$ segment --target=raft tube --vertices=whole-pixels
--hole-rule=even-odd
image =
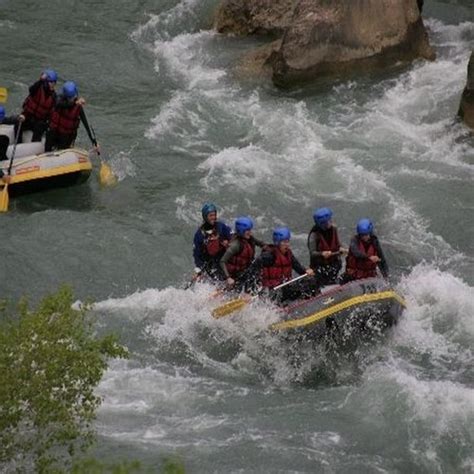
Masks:
[[[22,143],[17,146],[11,172],[11,179],[8,189],[10,197],[17,196],[23,194],[41,191],[58,187],[64,187],[84,183],[89,177],[92,170],[92,165],[87,151],[77,148],[72,148],[48,153],[44,153],[44,142],[37,142],[33,143]],[[11,135],[14,127],[0,126],[0,134],[10,135],[10,143],[12,143]],[[0,167],[4,174],[8,174],[9,160],[4,160],[0,162]],[[14,146],[10,145],[7,150],[7,157],[11,158]]]
[[[337,329],[341,331],[348,331],[370,329],[382,330],[395,324],[398,320],[406,305],[404,299],[394,291],[387,281],[381,278],[369,278],[324,288],[321,293],[315,297],[299,301],[282,309],[282,320],[271,325],[270,329],[274,331],[299,332],[310,333],[315,336],[321,336],[327,334],[328,330]]]

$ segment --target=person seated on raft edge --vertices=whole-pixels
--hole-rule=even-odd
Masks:
[[[276,291],[270,291],[275,287],[283,283],[292,279],[292,274],[293,270],[299,275],[305,275],[314,276],[315,274],[311,268],[304,268],[294,255],[290,247],[291,233],[288,227],[280,227],[273,230],[273,244],[264,249],[258,260],[261,266],[260,274],[262,287],[268,292],[268,294],[275,302],[280,303],[314,295],[319,291],[318,283],[314,278],[298,281],[288,285]]]
[[[227,249],[221,259],[219,263],[226,280],[226,286],[228,290],[232,289],[238,292],[243,290],[251,292],[255,290],[257,282],[257,268],[254,263],[255,251],[255,246],[265,248],[266,244],[252,235],[253,221],[248,217],[238,217],[235,222],[235,234],[232,238]]]
[[[6,116],[6,112],[4,106],[0,106],[0,125],[16,125],[16,124],[24,121],[25,117],[21,114],[17,116],[15,115],[10,116]],[[9,137],[0,133],[0,161],[8,159],[6,154],[10,141]]]
[[[332,220],[333,213],[331,209],[326,207],[317,209],[313,214],[315,224],[310,231],[308,235],[307,241],[310,257],[310,267],[314,270],[317,280],[321,286],[338,283],[338,275],[342,265],[341,258],[341,254],[347,253],[347,250],[341,247],[337,229]]]
[[[367,217],[359,220],[356,228],[357,233],[351,240],[349,251],[346,261],[346,270],[341,280],[342,284],[350,281],[378,276],[377,275],[377,266],[378,266],[384,278],[388,278],[389,270],[386,260],[377,236],[373,232],[373,224]]]
[[[78,89],[74,81],[66,81],[63,86],[62,93],[59,97],[56,104],[53,109],[49,126],[46,136],[45,152],[49,152],[54,149],[59,150],[70,148],[74,143],[80,122],[82,122],[91,142],[95,142],[88,125],[83,108],[86,99],[78,96]],[[98,151],[98,145],[94,145],[94,149]]]
[[[22,143],[22,139],[23,131],[28,130],[33,131],[32,142],[40,142],[44,133],[47,129],[50,116],[56,101],[56,94],[55,89],[58,77],[56,72],[51,69],[46,69],[41,74],[40,79],[33,84],[29,89],[29,94],[23,103],[22,110],[22,115],[26,118],[20,131],[18,138],[18,143]],[[15,136],[18,129],[18,123],[15,126]]]
[[[205,274],[213,279],[223,280],[224,278],[219,262],[228,247],[232,234],[231,228],[223,222],[217,220],[217,207],[212,203],[207,202],[203,206],[201,211],[203,222],[195,232],[193,244],[193,255],[195,267],[194,271],[193,282]]]

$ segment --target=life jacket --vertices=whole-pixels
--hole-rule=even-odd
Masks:
[[[39,121],[44,121],[48,120],[55,104],[55,93],[48,94],[45,89],[43,83],[37,90],[34,95],[29,95],[25,100],[23,104],[23,114],[28,118],[32,118]]]
[[[272,288],[292,278],[292,253],[290,249],[284,254],[275,246],[271,246],[270,248],[275,260],[272,266],[264,267],[261,272],[261,278],[262,286]]]
[[[376,276],[377,263],[372,262],[369,258],[366,259],[356,258],[349,248],[349,253],[346,260],[346,273],[354,279],[360,279],[374,277]],[[363,241],[357,238],[359,251],[367,255],[367,257],[378,256],[377,249],[373,242],[369,241],[368,248],[364,245]]]
[[[202,252],[204,256],[211,257],[216,257],[224,252],[225,248],[222,243],[222,238],[218,232],[217,226],[215,226],[211,233],[206,232],[202,226],[201,230],[203,237]]]
[[[51,115],[50,129],[61,135],[76,135],[79,126],[80,120],[80,114],[82,106],[78,104],[75,104],[70,107],[65,108],[61,108],[55,107]]]
[[[322,252],[325,251],[338,252],[341,246],[338,235],[337,229],[334,225],[332,228],[332,235],[330,243],[325,239],[324,235],[321,231],[319,227],[314,226],[311,230],[308,236],[308,249],[309,247],[309,243],[312,233],[314,233],[318,243],[318,251]],[[340,255],[333,255],[327,259],[320,257],[311,256],[310,259],[311,260],[310,265],[313,268],[323,265],[331,265],[335,263],[339,263],[340,259]]]
[[[253,261],[255,253],[255,245],[252,240],[242,238],[236,237],[239,241],[241,249],[239,253],[231,258],[227,263],[226,267],[231,277],[235,276],[247,269]]]

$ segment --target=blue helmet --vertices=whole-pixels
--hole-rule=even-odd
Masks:
[[[247,231],[252,229],[253,227],[253,220],[248,217],[240,217],[236,219],[235,224],[235,230],[238,235],[241,236]]]
[[[288,227],[280,227],[273,230],[273,243],[276,245],[283,241],[292,239],[291,238],[291,233]]]
[[[333,215],[333,211],[329,208],[323,207],[325,208],[320,208],[315,211],[313,215],[314,222],[319,226],[323,226],[328,223],[331,219]]]
[[[4,119],[6,114],[4,106],[1,106],[0,104],[0,121],[4,121],[2,120]]]
[[[47,69],[43,71],[43,74],[46,75],[46,79],[48,82],[52,82],[56,83],[58,78],[57,74],[54,70],[50,69]]]
[[[358,221],[357,226],[357,232],[359,235],[363,235],[372,234],[373,230],[373,223],[367,218],[363,218]]]
[[[76,84],[72,81],[66,81],[63,86],[62,91],[63,96],[67,98],[72,98],[77,97],[78,93],[78,90]]]
[[[217,212],[217,210],[216,206],[212,203],[206,202],[203,206],[201,212],[202,212],[202,216],[204,220],[207,220],[207,217],[210,213]]]

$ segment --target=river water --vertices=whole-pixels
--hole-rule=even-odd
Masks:
[[[472,0],[426,1],[424,16],[439,58],[434,62],[417,61],[408,67],[376,76],[337,82],[320,91],[311,87],[283,92],[266,83],[236,77],[234,62],[255,40],[221,37],[209,29],[216,0],[95,1],[51,0],[40,8],[33,0],[1,0],[0,33],[4,49],[0,65],[1,86],[9,89],[8,113],[18,109],[29,86],[44,67],[55,67],[62,78],[75,80],[87,102],[87,115],[120,182],[115,189],[100,189],[95,175],[86,185],[11,200],[9,213],[0,217],[2,248],[1,295],[15,298],[27,294],[33,301],[64,283],[71,283],[79,300],[94,299],[99,330],[117,331],[133,353],[130,361],[113,362],[98,390],[104,398],[97,424],[99,443],[95,454],[108,459],[133,457],[158,470],[165,455],[176,454],[189,472],[282,473],[474,472],[473,269],[473,137],[454,119],[465,82],[467,62],[474,43],[474,6]],[[394,282],[409,304],[402,322],[379,343],[340,352],[304,343],[297,346],[264,331],[276,317],[271,308],[256,304],[231,319],[212,320],[208,286],[182,290],[192,271],[191,244],[204,200],[217,202],[224,221],[246,213],[256,219],[255,235],[268,239],[276,223],[291,226],[295,253],[306,263],[305,241],[314,207],[332,206],[341,235],[346,245],[358,218],[370,215],[386,251]],[[78,141],[88,147],[84,131]]]

